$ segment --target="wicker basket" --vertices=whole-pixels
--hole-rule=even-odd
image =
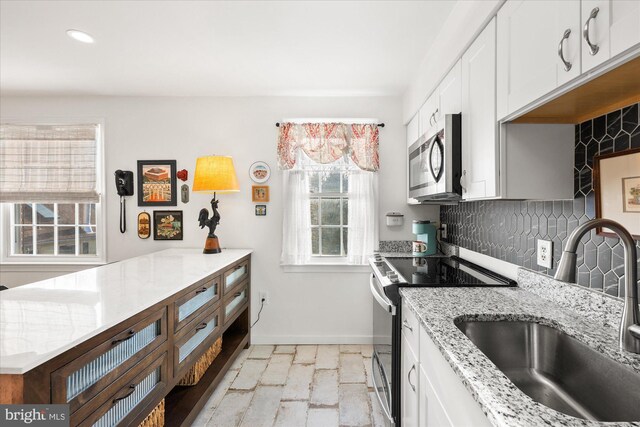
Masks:
[[[184,376],[177,385],[188,386],[196,385],[198,382],[215,359],[220,354],[222,347],[222,335],[211,346],[194,364]]]
[[[165,402],[163,398],[159,403],[144,420],[140,423],[139,427],[163,427],[165,423]]]

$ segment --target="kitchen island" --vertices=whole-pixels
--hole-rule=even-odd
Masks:
[[[0,403],[63,403],[69,405],[72,425],[92,424],[104,417],[126,425],[136,425],[164,400],[167,425],[189,425],[241,350],[250,344],[250,249],[225,249],[221,254],[205,255],[198,249],[170,249],[0,292]],[[221,338],[222,350],[195,386],[176,386],[191,368]]]
[[[431,386],[438,399],[425,399],[423,395],[418,396],[422,405],[423,398],[428,406],[437,401],[439,407],[420,407],[420,420],[425,414],[428,418],[423,425],[459,425],[461,419],[472,420],[472,425],[509,426],[513,427],[546,425],[571,426],[599,426],[603,425],[638,426],[640,422],[601,422],[579,418],[562,413],[535,401],[515,385],[457,326],[464,322],[531,322],[549,326],[566,334],[608,358],[622,365],[629,375],[640,375],[640,355],[620,350],[618,340],[618,328],[623,305],[621,300],[575,285],[566,283],[520,268],[517,288],[438,288],[402,289],[403,306],[408,308],[410,319],[414,315],[420,329],[419,346],[420,370],[425,369],[426,375],[420,377],[419,387],[422,392],[424,383],[428,398]],[[494,344],[498,348],[504,343],[499,339]],[[468,397],[466,405],[460,406],[464,397]],[[479,408],[476,412],[471,411],[472,406]],[[436,418],[437,424],[429,423]],[[587,370],[582,375],[591,375]],[[454,394],[444,392],[454,390]]]

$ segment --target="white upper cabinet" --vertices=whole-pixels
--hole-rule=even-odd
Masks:
[[[634,46],[635,44],[640,43],[640,2],[636,0],[582,0],[581,23],[583,27],[582,59],[583,71],[587,71]]]
[[[419,111],[420,123],[420,135],[428,134],[429,136],[434,133],[437,128],[437,122],[436,116],[439,112],[439,99],[438,94],[436,89],[432,95],[428,98]]]
[[[406,127],[406,137],[407,147],[411,146],[415,142],[416,142],[420,135],[419,124],[419,114],[416,114],[409,122]]]
[[[439,107],[440,105],[439,111],[436,115],[437,120],[440,121],[445,114],[457,114],[461,112],[462,108],[462,97],[461,74],[461,60],[458,60],[454,66],[444,78],[438,87]]]
[[[610,1],[606,0],[583,0],[581,11],[581,22],[584,27],[582,34],[583,39],[582,48],[582,57],[583,71],[587,71],[602,63],[610,58],[610,8]]]
[[[461,179],[463,190],[462,198],[467,200],[498,197],[499,155],[497,137],[496,104],[496,18],[494,17],[469,48],[462,56],[461,65],[462,99],[462,163],[463,175]]]
[[[566,82],[580,75],[581,70],[580,55],[581,36],[580,19],[580,0],[546,1],[510,0],[499,11],[497,17],[497,92],[498,96],[497,117],[501,119],[551,91]]]
[[[640,1],[636,0],[612,0],[610,4],[610,29],[609,33],[610,43],[610,56],[613,57],[640,43]]]

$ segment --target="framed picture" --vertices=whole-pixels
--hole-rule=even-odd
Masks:
[[[266,216],[267,212],[267,206],[265,205],[256,205],[255,208],[255,215],[258,216]]]
[[[252,201],[255,202],[269,202],[269,186],[252,186]]]
[[[633,149],[594,157],[594,182],[596,217],[610,219],[620,223],[631,233],[636,240],[640,240],[640,149]],[[606,229],[598,229],[598,234],[609,236],[616,236]]]
[[[141,160],[137,162],[138,164],[138,206],[177,206],[176,178],[176,160]]]
[[[138,216],[138,237],[142,239],[146,239],[150,237],[151,233],[151,218],[149,213],[145,212],[141,212]]]
[[[266,162],[261,161],[257,161],[252,164],[249,171],[250,178],[257,183],[263,183],[267,181],[270,177],[271,172],[270,168]]]
[[[183,211],[174,210],[170,211],[153,211],[154,219],[154,230],[153,234],[154,240],[183,240]]]

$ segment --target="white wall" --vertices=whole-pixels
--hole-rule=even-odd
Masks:
[[[415,218],[438,220],[438,208],[425,206],[411,207],[406,204],[405,173],[406,144],[399,97],[352,98],[254,97],[211,98],[207,97],[174,98],[92,97],[50,98],[20,97],[0,99],[1,116],[21,119],[101,117],[105,121],[106,189],[104,196],[107,215],[107,257],[110,262],[171,247],[203,247],[206,231],[197,227],[198,210],[209,205],[210,196],[192,193],[190,202],[173,208],[184,211],[184,240],[180,242],[141,240],[136,236],[135,225],[139,209],[135,197],[128,198],[127,233],[123,235],[118,230],[118,200],[113,183],[113,171],[117,169],[136,170],[136,161],[143,159],[176,159],[178,170],[187,168],[191,184],[196,158],[203,155],[220,154],[233,156],[241,188],[240,193],[219,196],[222,219],[217,231],[222,247],[249,247],[254,249],[252,282],[254,319],[258,309],[258,291],[268,291],[270,300],[253,332],[254,342],[286,343],[323,342],[368,342],[371,334],[371,299],[368,288],[367,273],[285,273],[279,265],[281,246],[282,198],[281,177],[276,164],[276,122],[283,118],[310,117],[336,118],[349,117],[377,118],[387,124],[380,132],[381,167],[380,172],[380,240],[411,240],[411,220]],[[249,165],[258,160],[266,161],[272,167],[271,196],[266,217],[256,217],[250,195]],[[25,283],[63,273],[31,268],[21,271],[8,271],[4,266],[2,281],[11,285]],[[392,210],[405,213],[405,225],[397,229],[386,228],[383,213]]]

